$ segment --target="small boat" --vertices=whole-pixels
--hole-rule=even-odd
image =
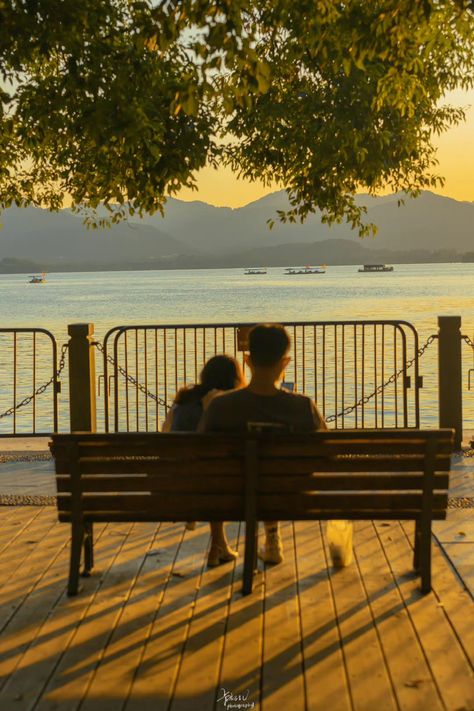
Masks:
[[[394,267],[390,265],[380,264],[367,264],[357,271],[364,273],[369,272],[371,273],[376,272],[394,272]]]
[[[244,271],[245,275],[263,275],[267,274],[267,272],[266,268],[259,267],[257,268],[248,268]]]
[[[321,267],[314,267],[307,265],[303,267],[289,267],[285,269],[285,274],[290,275],[315,274],[325,274],[325,264]]]
[[[46,273],[42,271],[41,275],[32,275],[30,278],[29,283],[35,283],[33,284],[41,283],[45,283],[46,281]]]

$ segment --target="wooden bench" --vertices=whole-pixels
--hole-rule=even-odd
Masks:
[[[93,565],[93,526],[94,522],[189,521],[246,521],[243,594],[251,592],[256,558],[256,539],[259,520],[319,520],[340,519],[363,520],[415,520],[414,569],[420,573],[422,592],[431,590],[431,521],[446,518],[450,463],[453,446],[453,430],[439,430],[348,430],[295,434],[197,434],[193,433],[53,434],[51,449],[56,461],[57,502],[60,521],[72,523],[72,537],[68,594],[77,595],[82,548],[84,552],[84,574],[89,575]]]

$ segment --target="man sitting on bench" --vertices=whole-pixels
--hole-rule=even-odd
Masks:
[[[283,326],[262,324],[254,327],[249,334],[249,353],[244,356],[251,373],[251,380],[247,387],[222,394],[215,398],[204,413],[199,426],[199,431],[232,432],[247,431],[251,423],[270,423],[294,432],[305,432],[327,429],[325,421],[312,399],[304,395],[290,392],[280,387],[281,380],[290,360],[288,354],[290,347],[290,337]],[[265,522],[265,544],[259,551],[258,555],[264,562],[277,564],[284,560],[278,522]]]

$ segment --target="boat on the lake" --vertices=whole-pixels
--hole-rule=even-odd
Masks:
[[[390,265],[380,264],[366,264],[361,268],[357,271],[366,273],[366,272],[370,273],[379,272],[394,272],[394,267]]]
[[[262,275],[267,274],[267,272],[266,268],[260,267],[256,267],[252,268],[248,268],[244,271],[245,275]]]
[[[290,275],[317,274],[326,274],[324,266],[320,267],[314,267],[307,265],[303,267],[289,267],[285,269],[285,274]]]
[[[46,281],[46,274],[47,273],[43,272],[39,275],[32,275],[30,278],[29,283],[33,283],[36,284],[41,283],[45,283]]]

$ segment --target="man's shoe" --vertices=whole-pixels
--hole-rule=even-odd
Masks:
[[[273,535],[268,535],[265,544],[258,550],[258,556],[263,562],[273,564],[280,564],[283,560],[283,551],[281,539],[278,533]]]

